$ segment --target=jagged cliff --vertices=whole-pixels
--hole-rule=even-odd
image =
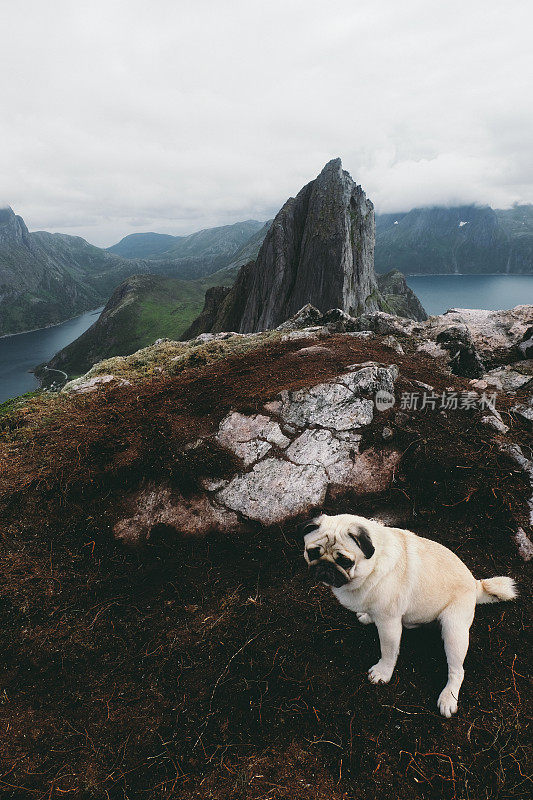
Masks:
[[[232,290],[223,300],[213,322],[212,315],[204,315],[205,325],[209,319],[210,327],[203,330],[251,332],[275,328],[309,302],[323,312],[330,308],[339,308],[352,315],[381,310],[390,310],[390,306],[380,294],[374,268],[375,223],[373,206],[361,188],[342,167],[341,159],[337,158],[328,162],[316,179],[307,184],[295,197],[288,200],[277,214],[265,237],[256,261],[243,266]],[[409,314],[409,309],[399,301],[400,313]],[[199,319],[193,328],[196,334],[202,323]],[[418,319],[426,316],[421,306]]]
[[[317,178],[305,186],[295,197],[289,199],[278,213],[266,236],[253,268],[244,268],[215,325],[215,330],[228,329],[226,321],[235,320],[236,310],[240,318],[236,329],[242,333],[274,328],[309,302],[324,311],[337,306],[351,313],[378,309],[378,291],[373,268],[374,230],[373,206],[362,190],[342,168],[341,159],[334,159],[327,164]],[[247,300],[242,304],[243,295]]]

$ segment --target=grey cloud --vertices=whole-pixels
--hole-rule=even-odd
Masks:
[[[517,0],[510,6],[484,0],[439,4],[416,0],[383,0],[371,5],[342,0],[330,3],[299,0],[262,2],[202,0],[192,3],[158,0],[148,4],[134,0],[27,1],[22,4],[2,4],[0,21],[5,34],[0,59],[2,72],[1,101],[0,202],[11,204],[33,230],[41,228],[79,234],[98,244],[109,244],[138,229],[180,233],[250,217],[265,219],[318,172],[328,159],[337,155],[382,212],[433,203],[488,203],[500,207],[533,200],[533,174],[530,155],[533,114],[529,101],[531,4]]]

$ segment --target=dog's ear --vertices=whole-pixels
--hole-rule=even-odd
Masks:
[[[368,530],[362,526],[358,525],[347,532],[350,537],[358,546],[362,551],[365,558],[369,559],[374,555],[375,549]]]
[[[319,528],[321,524],[316,520],[319,518],[314,518],[303,523],[299,526],[298,530],[300,535],[304,536]]]

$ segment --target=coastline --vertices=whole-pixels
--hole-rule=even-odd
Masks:
[[[404,273],[404,277],[441,277],[439,276],[454,277],[468,276],[475,277],[533,277],[533,273],[478,273]],[[378,273],[382,275],[387,273]]]
[[[59,322],[50,324],[39,328],[25,330],[14,333],[0,335],[0,340],[3,339],[43,330],[47,330],[51,328],[57,327],[87,314],[101,312],[105,306],[100,306],[96,308],[87,310],[65,319]]]

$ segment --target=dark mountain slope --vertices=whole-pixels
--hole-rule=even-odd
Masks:
[[[81,336],[54,356],[48,364],[49,368],[63,370],[71,377],[85,372],[96,362],[108,357],[118,355],[128,355],[162,337],[178,339],[186,327],[190,325],[201,309],[205,288],[205,284],[148,274],[131,276],[116,288],[96,322]]]
[[[91,245],[81,238],[43,232],[29,233],[24,221],[8,208],[0,210],[0,335],[56,323],[96,306],[104,300],[115,285],[133,269],[131,263]],[[145,265],[138,263],[136,271],[142,271]]]
[[[380,273],[392,268],[398,269],[406,274],[430,274],[463,273],[481,274],[496,273],[533,273],[533,206],[520,206],[507,210],[495,210],[489,207],[464,206],[452,208],[435,207],[414,209],[407,213],[379,215],[376,219],[375,267]]]
[[[502,450],[529,442],[515,423],[504,437],[483,423],[480,409],[460,408],[442,414],[415,408],[398,414],[400,396],[430,382],[436,393],[472,391],[468,380],[451,375],[434,358],[413,349],[400,356],[382,339],[338,335],[302,358],[302,341],[266,341],[210,362],[197,357],[175,375],[156,374],[130,385],[115,384],[84,395],[53,394],[25,400],[1,418],[0,461],[5,466],[0,493],[2,691],[0,745],[5,765],[2,775],[6,798],[135,798],[195,800],[460,800],[527,798],[528,650],[524,643],[531,579],[511,536],[529,517],[530,479]],[[384,511],[401,525],[454,549],[476,576],[511,575],[519,582],[522,597],[515,603],[477,608],[458,715],[452,722],[439,716],[434,702],[445,680],[446,663],[438,626],[405,631],[395,676],[387,686],[371,686],[365,674],[378,648],[375,627],[359,625],[352,614],[339,606],[327,588],[309,581],[297,525],[306,515],[239,535],[232,530],[193,536],[184,525],[205,507],[195,505],[199,485],[224,483],[244,468],[213,442],[221,422],[229,413],[256,414],[281,393],[308,391],[370,361],[399,367],[396,408],[376,412],[353,461],[388,452],[383,426],[390,427],[400,460],[386,491],[364,494],[356,489],[327,499],[318,507],[326,513],[351,512],[374,518]],[[149,543],[133,552],[112,539],[113,526],[127,514],[145,515],[152,523]],[[508,421],[513,404],[528,400],[525,392],[498,396],[498,406]],[[183,509],[181,520],[163,516],[172,502]]]

